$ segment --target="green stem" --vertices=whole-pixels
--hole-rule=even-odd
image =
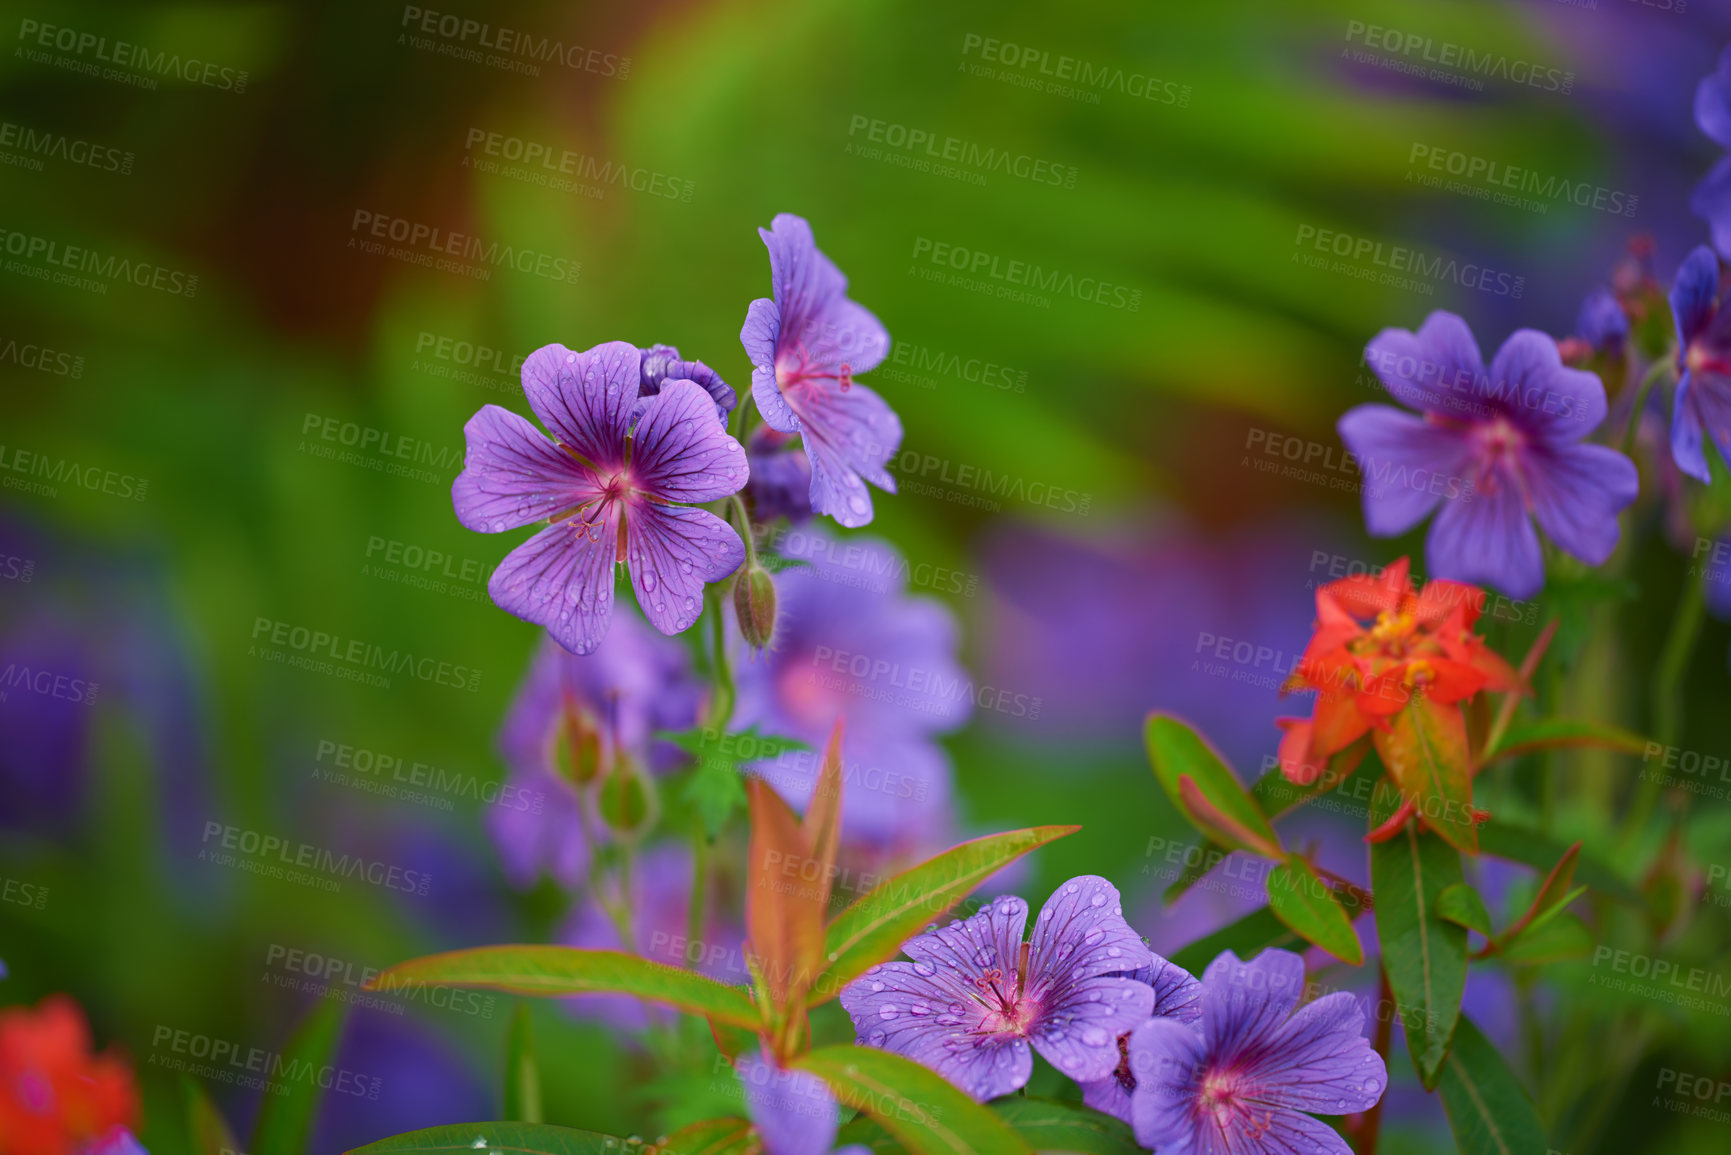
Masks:
[[[693,876],[686,925],[686,955],[679,960],[683,966],[689,958],[693,944],[701,944],[704,932],[709,872],[710,845],[700,822],[694,826],[693,851]]]
[[[746,550],[746,560],[741,572],[748,572],[756,568],[758,564],[754,529],[743,501],[737,493],[729,498],[731,512],[736,515],[738,523],[736,527],[740,533]]]
[[[713,592],[715,586],[706,591],[707,611],[711,618],[713,652],[713,664],[716,684],[708,724],[717,731],[724,730],[731,720],[737,696],[727,644],[724,615],[719,595]]]
[[[1681,737],[1683,722],[1683,681],[1701,626],[1704,609],[1702,585],[1697,575],[1691,572],[1685,575],[1685,582],[1652,684],[1652,708],[1656,741],[1666,746],[1674,746]],[[1664,786],[1664,775],[1650,772],[1640,783],[1625,821],[1625,840],[1637,837],[1649,818]]]
[[[1639,422],[1645,406],[1649,393],[1660,377],[1670,373],[1672,360],[1668,357],[1662,357],[1651,366],[1639,384],[1620,445],[1621,452],[1626,456],[1630,455],[1638,432]]]

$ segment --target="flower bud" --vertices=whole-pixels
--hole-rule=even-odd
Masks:
[[[603,822],[616,837],[628,841],[635,841],[648,833],[654,826],[659,815],[659,800],[652,780],[640,769],[635,758],[620,756],[616,761],[611,773],[602,779],[596,795],[596,809]]]
[[[553,739],[551,759],[555,773],[579,788],[596,779],[602,768],[602,746],[600,728],[594,716],[573,698],[567,695],[559,714]]]
[[[752,565],[736,579],[734,590],[734,605],[740,633],[751,646],[761,649],[769,643],[773,635],[776,619],[776,593],[770,574],[760,566]]]

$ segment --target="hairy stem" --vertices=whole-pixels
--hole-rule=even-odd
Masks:
[[[1647,399],[1653,387],[1660,378],[1669,374],[1673,363],[1669,356],[1664,356],[1654,363],[1643,377],[1637,389],[1620,446],[1621,452],[1626,456],[1631,454]]]

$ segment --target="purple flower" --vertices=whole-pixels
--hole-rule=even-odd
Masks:
[[[1365,356],[1387,390],[1398,400],[1422,412],[1422,417],[1376,403],[1355,407],[1340,419],[1337,430],[1364,470],[1363,503],[1368,532],[1384,538],[1404,534],[1440,507],[1426,539],[1430,576],[1495,587],[1513,598],[1529,598],[1543,587],[1544,563],[1533,519],[1563,551],[1595,566],[1606,561],[1618,541],[1617,513],[1634,500],[1639,482],[1634,464],[1614,449],[1582,442],[1604,419],[1607,405],[1603,387],[1594,374],[1563,366],[1553,339],[1534,330],[1518,330],[1501,346],[1487,373],[1467,324],[1452,313],[1433,312],[1418,333],[1386,328],[1368,344]]]
[[[765,421],[777,431],[801,434],[812,468],[810,498],[812,509],[852,528],[870,523],[874,511],[865,480],[893,494],[896,483],[884,467],[902,442],[900,419],[878,394],[853,382],[853,374],[866,372],[880,364],[891,346],[887,332],[874,315],[846,297],[847,279],[816,246],[808,222],[785,212],[775,217],[769,230],[759,230],[771,257],[773,298],[752,301],[740,337],[753,366],[753,396]]]
[[[1351,1149],[1335,1131],[1306,1113],[1340,1114],[1367,1110],[1379,1100],[1388,1081],[1385,1064],[1363,1035],[1364,1013],[1356,997],[1348,991],[1325,996],[1294,1012],[1304,985],[1303,960],[1291,952],[1268,949],[1246,964],[1228,950],[1211,962],[1202,979],[1200,1030],[1169,1018],[1152,1018],[1135,1029],[1129,1044],[1130,1065],[1138,1083],[1132,1098],[1132,1122],[1138,1142],[1168,1155],[1246,1155],[1263,1152],[1285,1155],[1351,1155]]]
[[[1705,484],[1712,478],[1704,455],[1703,434],[1710,436],[1724,458],[1731,461],[1731,315],[1719,306],[1719,261],[1713,250],[1701,245],[1680,266],[1669,297],[1676,327],[1679,378],[1675,393],[1671,432],[1672,457],[1680,470]]]
[[[794,525],[809,520],[812,515],[810,492],[813,473],[809,458],[801,447],[789,444],[794,437],[763,425],[753,430],[747,440],[746,451],[751,474],[746,491],[755,523],[764,524],[785,516]]]
[[[667,770],[683,759],[676,747],[652,739],[657,731],[682,731],[696,724],[701,696],[684,647],[651,631],[634,613],[621,613],[603,642],[589,656],[574,656],[545,635],[508,712],[499,737],[499,749],[509,769],[513,797],[489,808],[486,821],[511,883],[529,887],[543,871],[568,889],[581,886],[588,867],[588,849],[582,831],[581,798],[556,763],[573,742],[592,742],[599,758],[632,757],[654,769]]]
[[[505,557],[488,582],[494,603],[520,618],[543,625],[567,650],[584,655],[599,646],[612,617],[615,561],[627,560],[631,582],[647,619],[664,634],[679,633],[694,623],[702,608],[703,583],[724,578],[743,562],[743,544],[726,521],[688,504],[716,500],[736,492],[748,477],[743,451],[715,419],[716,405],[699,383],[664,379],[655,394],[640,401],[643,373],[640,350],[623,342],[609,342],[579,354],[556,344],[539,349],[524,362],[521,379],[530,405],[557,440],[549,440],[525,418],[497,406],[485,405],[465,426],[468,445],[464,469],[452,487],[457,517],[468,529],[497,533],[545,520],[551,524]]]
[[[1731,44],[1722,51],[1716,70],[1700,81],[1695,94],[1694,111],[1697,125],[1704,134],[1723,147],[1731,149]],[[1692,194],[1690,207],[1694,214],[1709,221],[1714,244],[1722,253],[1731,253],[1731,155],[1721,158]]]
[[[103,1135],[80,1148],[79,1155],[150,1155],[133,1134],[123,1126],[116,1126],[111,1128]]]
[[[734,1069],[742,1087],[746,1112],[757,1129],[764,1155],[830,1155],[838,1128],[838,1106],[823,1081],[808,1072],[778,1068],[770,1059],[747,1053],[736,1061]],[[869,1155],[869,1147],[854,1145],[835,1151],[833,1155]]]
[[[1029,907],[1016,896],[999,896],[970,918],[910,939],[902,949],[914,962],[888,962],[872,968],[842,991],[841,1002],[855,1024],[859,1042],[901,1053],[930,1067],[981,1102],[1024,1087],[1033,1071],[1030,1045],[1064,1074],[1083,1082],[1109,1077],[1119,1063],[1118,1037],[1151,1015],[1156,996],[1152,986],[1124,974],[1152,964],[1155,958],[1123,918],[1117,889],[1101,877],[1080,875],[1059,887],[1042,909],[1028,944],[1022,938]]]
[[[838,718],[846,719],[842,830],[844,839],[923,852],[949,833],[951,780],[948,757],[934,738],[964,723],[974,700],[974,684],[958,662],[959,629],[952,613],[936,600],[907,596],[908,563],[887,544],[864,537],[839,541],[814,526],[789,530],[774,541],[781,557],[808,562],[777,573],[778,615],[771,644],[752,660],[739,642],[737,726],[802,740],[812,748],[750,766],[794,806],[803,808],[815,784],[818,758]]]
[[[1620,354],[1629,335],[1629,321],[1623,307],[1609,290],[1598,287],[1584,299],[1578,314],[1576,325],[1578,335],[1593,351],[1614,355]]]
[[[1153,1016],[1195,1026],[1201,1019],[1200,995],[1202,985],[1184,969],[1155,954],[1152,964],[1127,973],[1125,977],[1148,984],[1154,992]],[[1085,1105],[1130,1123],[1132,1100],[1137,1081],[1130,1067],[1128,1046],[1131,1032],[1127,1030],[1117,1038],[1119,1063],[1112,1073],[1104,1078],[1081,1083]]]
[[[645,399],[659,394],[664,383],[681,380],[693,381],[705,390],[715,402],[718,418],[725,428],[729,414],[736,405],[736,393],[717,373],[702,362],[683,360],[675,347],[658,344],[639,349],[640,363],[639,402],[632,419],[639,415]]]

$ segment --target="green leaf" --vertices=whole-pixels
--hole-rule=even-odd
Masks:
[[[1538,831],[1514,825],[1492,818],[1479,825],[1481,852],[1549,871],[1568,849],[1566,845]],[[1579,879],[1593,889],[1632,906],[1641,907],[1645,903],[1638,890],[1608,866],[1583,854],[1578,856],[1575,869]]]
[[[527,1003],[520,1003],[513,1014],[507,1037],[504,1101],[504,1113],[509,1119],[531,1123],[543,1122],[540,1077],[532,1046],[529,1008]]]
[[[863,1146],[875,1153],[881,1152],[885,1155],[907,1155],[904,1147],[872,1118],[862,1114],[845,1123],[838,1132],[834,1145],[838,1150],[853,1146]]]
[[[1595,944],[1595,937],[1586,923],[1577,916],[1565,911],[1539,926],[1529,927],[1514,939],[1501,946],[1495,957],[1506,963],[1518,965],[1543,965],[1579,958],[1589,953]]]
[[[1458,706],[1440,704],[1427,695],[1415,692],[1407,705],[1391,718],[1387,730],[1374,733],[1375,746],[1404,801],[1414,802],[1424,823],[1462,852],[1477,854],[1477,828],[1472,816],[1471,764],[1464,719]]]
[[[251,1150],[256,1155],[303,1155],[307,1150],[321,1095],[321,1087],[315,1073],[330,1065],[338,1042],[343,1016],[341,1003],[324,1003],[313,1010],[300,1024],[284,1048],[281,1057],[284,1076],[276,1085],[287,1089],[282,1093],[264,1094],[255,1128]],[[307,1077],[293,1077],[291,1072],[305,1072]]]
[[[1085,1155],[1143,1155],[1143,1149],[1137,1145],[1130,1127],[1119,1119],[1080,1105],[1032,1097],[1016,1096],[993,1101],[990,1107],[1038,1151],[1076,1152]]]
[[[1466,928],[1477,931],[1488,939],[1493,936],[1490,917],[1478,892],[1466,883],[1449,885],[1438,894],[1436,912],[1439,917]]]
[[[493,1153],[500,1155],[616,1155],[628,1149],[623,1139],[597,1133],[538,1123],[500,1121],[442,1126],[401,1134],[351,1150],[347,1155],[430,1155],[441,1152],[460,1152],[470,1155]]]
[[[1647,739],[1623,728],[1588,720],[1551,717],[1512,727],[1502,735],[1496,746],[1482,755],[1481,762],[1485,764],[1540,750],[1568,748],[1599,748],[1639,755],[1647,748]]]
[[[696,766],[681,792],[681,797],[697,810],[711,839],[717,837],[733,814],[746,803],[742,765],[780,759],[789,752],[810,749],[807,744],[795,739],[758,733],[755,726],[736,732],[724,732],[713,727],[701,726],[681,732],[659,732],[658,736],[697,758]]]
[[[1187,724],[1166,714],[1152,713],[1145,722],[1145,743],[1155,777],[1175,805],[1205,833],[1219,843],[1266,853],[1268,847],[1279,847],[1279,840],[1265,816],[1215,750]],[[1192,809],[1198,796],[1205,801],[1207,811],[1200,816]],[[1225,820],[1217,829],[1205,825],[1217,815]],[[1182,782],[1188,778],[1193,785],[1188,800]]]
[[[1251,852],[1266,858],[1279,858],[1282,852],[1278,841],[1265,840],[1258,830],[1241,822],[1238,817],[1219,808],[1190,775],[1182,774],[1178,780],[1181,809],[1194,826],[1208,835],[1216,843]]]
[[[1522,1155],[1547,1151],[1547,1138],[1530,1097],[1496,1050],[1469,1019],[1462,1017],[1458,1025],[1452,1053],[1441,1071],[1440,1094],[1460,1155]]]
[[[226,1152],[238,1152],[240,1147],[226,1121],[210,1099],[202,1084],[192,1077],[182,1075],[182,1086],[187,1112],[187,1125],[192,1155],[222,1155]]]
[[[703,823],[706,834],[712,840],[717,837],[736,811],[745,804],[746,796],[740,773],[734,765],[722,760],[705,759],[700,762],[680,793],[682,799],[693,806]]]
[[[1505,938],[1511,940],[1529,928],[1539,926],[1563,909],[1580,894],[1580,890],[1569,892],[1581,846],[1578,841],[1568,848],[1546,876],[1527,911],[1505,931]]]
[[[896,955],[904,942],[947,913],[987,877],[1024,854],[1076,831],[1081,827],[1052,825],[996,834],[963,843],[879,884],[840,913],[827,927],[824,946],[827,969],[814,981],[807,1005],[817,1005],[836,997],[844,986],[870,967]]]
[[[870,1047],[844,1044],[815,1049],[789,1063],[791,1067],[806,1070],[823,1080],[844,1108],[858,1109],[873,1117],[914,1155],[1032,1155],[1032,1149],[1004,1121],[924,1065],[894,1053]]]
[[[1411,820],[1394,839],[1371,845],[1371,870],[1383,964],[1405,1031],[1414,1064],[1427,1089],[1434,1089],[1459,1016],[1467,971],[1467,929],[1439,915],[1439,898],[1445,890],[1464,881],[1459,853],[1434,833],[1422,830]]]
[[[682,1128],[669,1137],[665,1144],[654,1149],[662,1155],[744,1155],[761,1149],[753,1135],[751,1122],[743,1117],[730,1116],[696,1122]]]
[[[762,1024],[758,1010],[743,991],[689,971],[615,951],[581,949],[554,945],[502,945],[467,949],[426,956],[390,967],[368,985],[368,989],[389,991],[394,985],[414,981],[496,989],[532,996],[559,996],[588,993],[622,993],[671,1005],[694,1014],[754,1030]]]
[[[1362,945],[1352,925],[1352,921],[1333,888],[1319,876],[1313,866],[1297,854],[1292,854],[1270,872],[1266,881],[1269,908],[1282,923],[1304,939],[1353,966],[1361,966],[1364,960]]]
[[[1192,974],[1200,975],[1210,962],[1223,951],[1231,950],[1245,960],[1265,948],[1302,949],[1304,941],[1289,928],[1267,907],[1262,907],[1213,933],[1182,948],[1172,955],[1170,960]]]

